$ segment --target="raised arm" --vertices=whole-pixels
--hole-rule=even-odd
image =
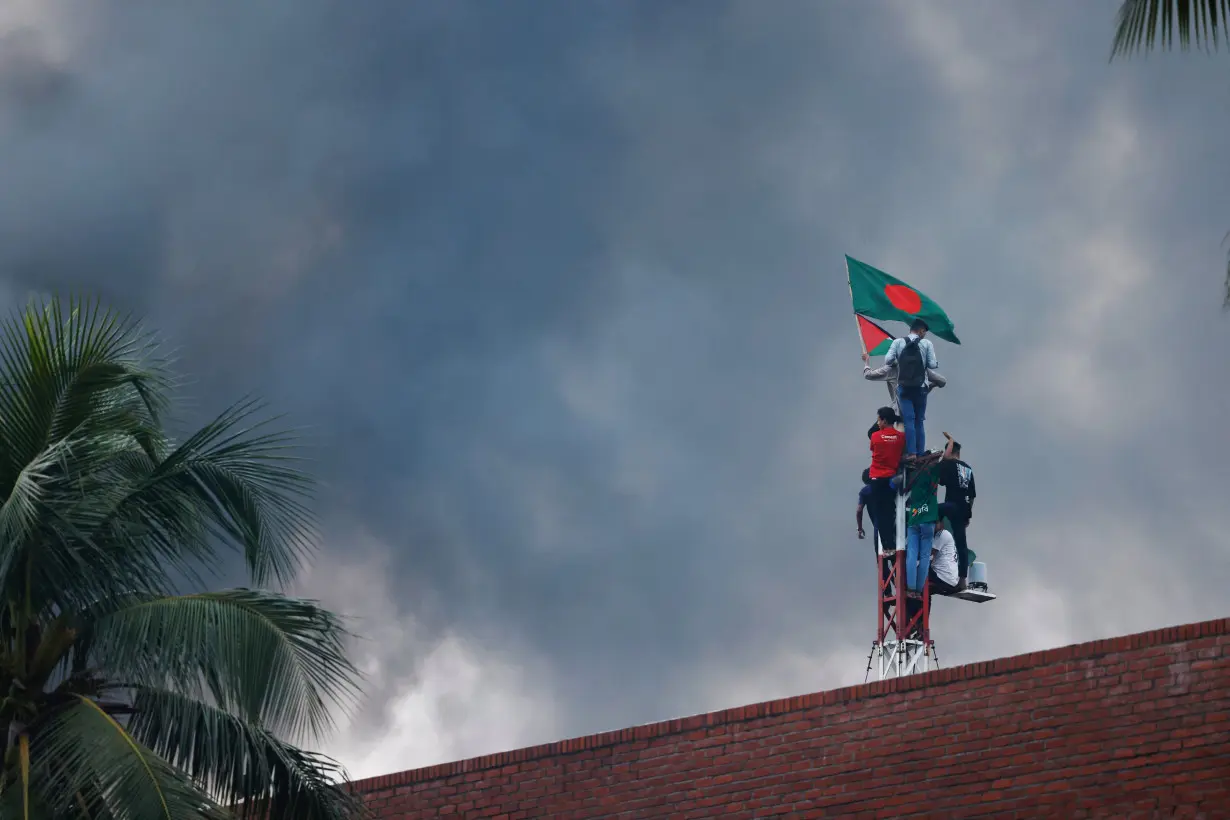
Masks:
[[[868,380],[879,381],[889,380],[895,373],[897,368],[894,366],[885,365],[875,369],[870,368],[869,364],[864,366],[864,378]]]

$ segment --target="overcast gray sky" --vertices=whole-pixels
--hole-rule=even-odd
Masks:
[[[86,289],[148,316],[181,350],[202,413],[254,389],[320,435],[325,548],[300,588],[358,619],[370,699],[326,748],[361,776],[859,682],[874,631],[870,547],[854,538],[853,513],[870,420],[885,391],[863,380],[842,264],[846,252],[919,286],[947,310],[965,344],[936,343],[949,386],[932,399],[928,432],[961,438],[982,493],[970,537],[1001,599],[983,607],[941,600],[933,621],[941,661],[954,664],[1226,614],[1227,319],[1219,310],[1230,204],[1224,136],[1230,132],[1230,56],[1167,55],[1107,64],[1116,1],[918,2],[377,2],[160,3],[7,1],[0,9],[0,272],[5,302],[54,288]]]

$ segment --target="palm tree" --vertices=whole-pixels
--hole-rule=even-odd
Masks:
[[[1197,46],[1217,48],[1220,40],[1230,38],[1230,0],[1124,0],[1120,8],[1112,48],[1112,58],[1121,55],[1129,56],[1139,49],[1149,50],[1157,43],[1160,30],[1162,48],[1170,48],[1173,44],[1173,37],[1177,33],[1181,49],[1188,50],[1194,42]],[[1230,310],[1230,258],[1228,256],[1223,309]]]
[[[297,747],[328,729],[333,708],[353,704],[359,677],[344,651],[347,634],[338,617],[310,602],[264,589],[290,580],[310,548],[314,522],[306,504],[311,483],[297,467],[292,435],[268,428],[251,401],[237,404],[177,444],[164,428],[173,381],[155,338],[130,320],[91,303],[53,299],[21,310],[0,326],[0,725],[6,732],[0,777],[0,817],[45,820],[135,820],[251,817],[320,820],[355,816],[359,804],[338,785],[345,775],[334,761]],[[253,587],[206,592],[203,577],[220,569],[227,551],[238,552]]]

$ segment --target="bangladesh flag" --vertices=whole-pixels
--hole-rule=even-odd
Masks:
[[[953,325],[942,308],[920,291],[882,271],[846,256],[848,274],[855,313],[879,319],[898,320],[908,323],[919,317],[927,323],[930,333],[956,344],[961,344],[955,333]]]
[[[869,355],[886,355],[894,337],[878,325],[858,314],[856,318],[863,343]]]

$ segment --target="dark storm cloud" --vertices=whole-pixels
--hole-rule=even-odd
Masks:
[[[1066,526],[1092,510],[1120,516],[1143,496],[1169,523],[1127,525],[1147,542],[1174,526],[1173,564],[1195,569],[1217,554],[1191,517],[1217,470],[1198,440],[1147,435],[1185,429],[1191,401],[1225,405],[1226,390],[1172,364],[1217,345],[1217,245],[1230,205],[1212,173],[1227,112],[1204,110],[1200,88],[1218,89],[1215,69],[1175,64],[1108,68],[1104,61],[1114,4],[1022,3],[974,12],[958,32],[942,3],[930,23],[900,4],[718,3],[531,4],[290,2],[249,5],[86,4],[0,40],[0,264],[14,299],[30,288],[88,288],[144,313],[181,347],[198,403],[210,409],[255,388],[318,432],[330,557],[387,549],[396,603],[434,634],[449,630],[527,646],[551,664],[564,732],[574,733],[721,706],[688,695],[714,667],[740,677],[777,654],[870,641],[867,548],[849,537],[865,428],[884,390],[861,382],[840,259],[847,252],[923,285],[957,320],[965,345],[939,350],[953,385],[933,400],[931,435],[950,428],[966,441],[988,496],[979,528],[1006,600],[1027,577],[1067,597],[1078,619],[1085,576],[1064,564],[1066,531],[1031,556],[1014,550],[1014,532],[1046,518]],[[1012,377],[1058,313],[1084,222],[1092,233],[1111,223],[1148,246],[1148,284],[1167,276],[1166,303],[1150,314],[1130,284],[1094,283],[1137,300],[1106,307],[1123,315],[1082,345],[1109,347],[1090,360],[1110,385],[1091,411],[1111,440],[1084,434],[1076,411],[1083,374],[1054,368],[1020,376],[1053,383],[1038,405],[1011,401]],[[1099,118],[1114,114],[1143,129],[1142,166],[1121,189],[1101,195]],[[946,623],[975,637],[952,643],[946,661],[992,656],[1032,640],[1004,606],[973,628],[954,611]],[[1126,614],[1066,626],[1065,635],[1142,626]],[[1154,387],[1175,390],[1172,400],[1129,413]],[[385,662],[410,677],[417,659],[410,650]],[[381,690],[366,719],[380,721]],[[361,530],[380,546],[359,548]]]

